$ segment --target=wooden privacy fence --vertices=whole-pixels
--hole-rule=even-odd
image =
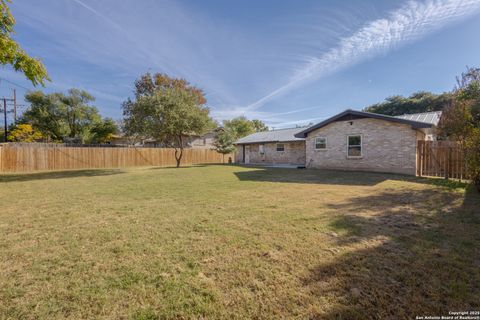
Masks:
[[[38,144],[2,144],[0,147],[0,172],[25,172],[43,170],[57,170],[76,169],[99,168],[114,168],[144,166],[175,166],[176,164],[174,153],[174,149],[166,148],[151,148],[129,147],[120,148],[104,147],[87,147],[57,146],[50,144],[46,145]],[[187,165],[217,163],[227,162],[230,156],[233,160],[233,155],[222,155],[214,150],[204,149],[184,149],[181,165]]]
[[[433,176],[457,179],[468,179],[468,175],[467,170],[464,151],[459,143],[450,141],[418,141],[417,150],[417,176]]]

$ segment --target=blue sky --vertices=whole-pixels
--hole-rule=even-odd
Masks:
[[[95,104],[103,115],[121,119],[121,102],[132,95],[134,80],[144,72],[164,72],[176,77],[182,77],[204,90],[213,116],[219,120],[241,115],[263,120],[271,127],[288,127],[319,121],[347,108],[359,109],[395,94],[407,95],[420,90],[439,92],[452,90],[456,77],[467,66],[480,66],[480,0],[356,1],[239,1],[83,0],[15,0],[11,7],[17,21],[15,38],[30,54],[42,58],[52,79],[43,90],[50,92],[76,87],[87,90],[97,98]],[[19,97],[31,86],[22,76],[8,68],[2,68],[0,77],[21,86],[1,81],[0,95],[10,95],[11,88],[17,87]]]

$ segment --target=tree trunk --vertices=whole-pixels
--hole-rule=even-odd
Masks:
[[[175,150],[176,167],[179,168],[181,163],[181,161],[183,154],[183,150],[184,148],[182,135],[179,135],[175,137],[177,141],[177,146],[174,146]]]
[[[181,148],[175,148],[175,152],[176,166],[178,168],[180,167],[181,161],[183,154],[183,147],[179,147]]]

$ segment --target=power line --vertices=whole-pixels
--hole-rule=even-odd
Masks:
[[[3,78],[0,77],[0,80],[4,81],[16,86],[24,89],[28,91],[33,89],[29,88],[28,88],[24,86],[18,84],[14,82],[7,79]]]

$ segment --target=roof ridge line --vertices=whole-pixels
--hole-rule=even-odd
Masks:
[[[266,130],[269,132],[284,130],[288,130],[297,129],[306,128],[310,126],[302,126],[300,127],[296,127],[284,128],[278,129]],[[267,132],[265,131],[258,131],[261,132]]]

